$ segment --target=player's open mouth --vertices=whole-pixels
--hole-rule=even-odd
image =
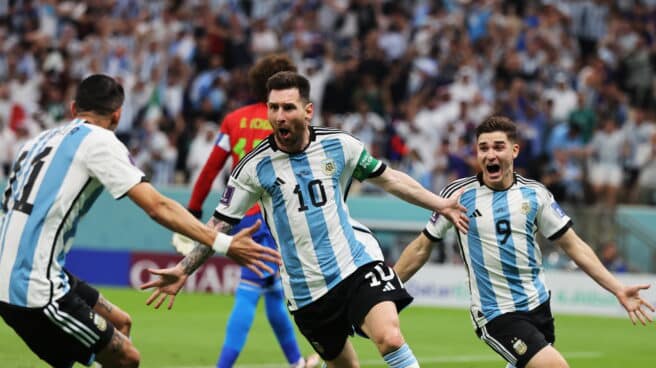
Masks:
[[[278,132],[280,136],[284,139],[285,139],[289,138],[291,133],[288,129],[282,128],[278,130]]]
[[[499,173],[501,169],[500,165],[498,164],[492,164],[490,165],[486,165],[486,169],[488,173],[493,174]]]

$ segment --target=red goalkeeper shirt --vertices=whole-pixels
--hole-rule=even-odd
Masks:
[[[189,210],[200,211],[214,180],[225,164],[228,154],[232,156],[233,167],[249,152],[254,148],[271,133],[272,129],[267,117],[267,107],[265,103],[257,103],[240,108],[226,115],[221,124],[215,145],[202,170],[194,186],[191,198],[188,205]],[[246,214],[248,216],[259,212],[259,207],[256,203]]]

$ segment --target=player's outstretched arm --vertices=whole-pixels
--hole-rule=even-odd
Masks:
[[[211,248],[198,244],[189,254],[174,267],[162,269],[147,269],[150,273],[160,278],[141,285],[141,289],[156,288],[146,302],[147,306],[156,301],[155,308],[159,308],[170,295],[168,309],[172,308],[176,295],[184,285],[186,278],[208,259],[215,252]],[[277,252],[253,242],[252,236],[259,228],[261,223],[259,221],[251,226],[242,230],[233,237],[228,250],[227,255],[240,264],[262,277],[262,270],[273,273],[272,269],[258,258],[265,258],[270,261],[279,262],[279,258],[275,256]],[[210,225],[219,226],[222,222],[214,219],[210,221]],[[261,255],[268,250],[269,255]]]
[[[270,268],[264,265],[264,261],[280,262],[280,256],[278,252],[270,248],[259,245],[251,239],[246,239],[242,236],[236,239],[220,232],[213,226],[207,226],[199,221],[181,205],[175,201],[162,195],[148,183],[140,183],[128,191],[128,196],[156,221],[166,227],[174,231],[185,235],[213,249],[221,254],[225,254],[241,265],[251,268],[260,268],[270,273]],[[254,230],[243,232],[248,236],[253,234],[258,228]]]
[[[448,198],[441,197],[429,191],[423,187],[415,180],[403,172],[387,167],[380,176],[368,179],[370,181],[390,193],[408,202],[422,207],[429,210],[438,212],[444,216],[455,225],[458,230],[466,234],[468,230],[468,224],[469,220],[466,214],[466,208],[459,203],[459,199],[462,191],[458,192],[454,195]]]
[[[655,312],[654,307],[639,295],[640,290],[648,289],[650,285],[646,284],[641,285],[625,286],[614,276],[605,267],[589,246],[578,236],[574,230],[570,228],[559,238],[554,240],[580,268],[601,286],[615,295],[618,300],[628,313],[633,325],[638,321],[644,325],[652,321],[652,318],[648,311]]]
[[[402,281],[405,282],[413,276],[428,260],[432,250],[432,241],[421,232],[418,237],[413,240],[403,251],[394,266],[394,270]]]

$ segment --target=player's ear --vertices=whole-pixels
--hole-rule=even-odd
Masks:
[[[71,101],[70,105],[69,109],[70,107],[71,116],[75,117],[77,113],[77,109],[75,101]]]
[[[516,159],[518,156],[520,149],[519,145],[517,143],[513,143],[512,149],[513,153],[513,159]]]
[[[313,116],[314,111],[312,102],[308,101],[305,106],[306,119],[307,121],[311,121]]]

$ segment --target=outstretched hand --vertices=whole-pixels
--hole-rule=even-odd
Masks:
[[[654,313],[656,309],[639,294],[640,290],[645,290],[649,288],[650,284],[641,284],[643,285],[626,286],[619,292],[617,293],[616,297],[628,313],[631,320],[635,326],[637,319],[644,325],[652,322],[652,318],[648,312],[647,309]]]
[[[146,302],[146,305],[151,305],[154,301],[158,300],[155,304],[155,309],[158,309],[166,300],[169,295],[170,299],[168,305],[168,309],[172,309],[176,295],[183,286],[188,276],[185,274],[183,269],[178,265],[174,266],[174,267],[162,269],[147,269],[148,272],[154,275],[158,275],[159,279],[147,282],[140,286],[140,290],[148,289],[154,287],[156,288]]]
[[[257,220],[255,224],[247,228],[243,229],[234,236],[226,255],[232,259],[238,264],[248,268],[260,277],[263,277],[263,271],[273,274],[273,269],[264,262],[273,262],[279,264],[281,263],[280,254],[276,250],[260,245],[251,238],[257,231],[261,225],[261,220]]]
[[[466,213],[467,209],[462,205],[459,202],[460,197],[465,190],[461,189],[452,196],[448,198],[444,198],[441,208],[438,209],[438,212],[447,218],[451,222],[453,223],[457,230],[465,234],[468,232],[469,224],[469,220]]]

